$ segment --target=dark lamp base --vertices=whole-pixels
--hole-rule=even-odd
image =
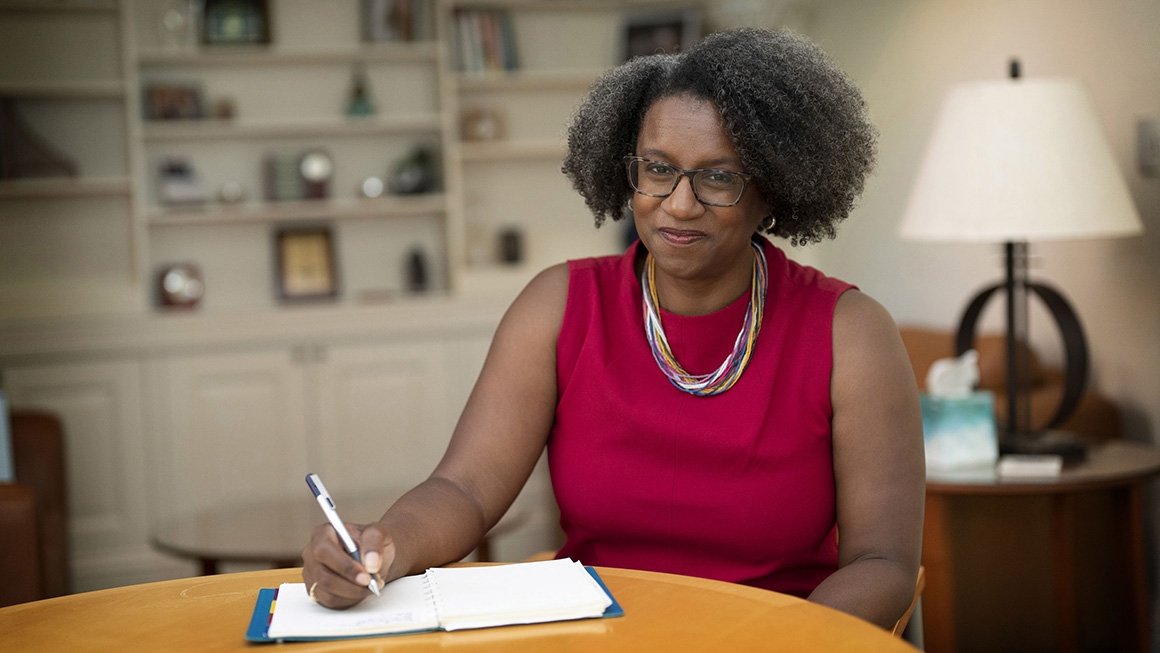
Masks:
[[[1000,454],[1045,455],[1060,455],[1065,463],[1082,462],[1086,457],[1088,446],[1086,442],[1074,433],[1063,431],[1050,430],[1032,433],[1004,434],[1000,437]]]

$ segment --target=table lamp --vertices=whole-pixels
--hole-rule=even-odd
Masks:
[[[1056,453],[1067,459],[1083,458],[1084,448],[1079,439],[1053,430],[1072,414],[1087,383],[1088,357],[1086,341],[1077,314],[1059,290],[1027,278],[1028,242],[1134,235],[1142,231],[1141,221],[1100,127],[1092,103],[1081,85],[1072,79],[1021,79],[1018,62],[1011,62],[1010,79],[959,84],[951,89],[945,98],[901,223],[901,237],[915,240],[1002,243],[1005,256],[1006,280],[983,288],[967,305],[960,320],[955,344],[958,355],[973,347],[978,318],[989,299],[999,290],[1006,295],[1006,425],[1000,425],[1000,453]],[[1034,429],[1030,422],[1030,364],[1027,353],[1029,292],[1043,301],[1060,330],[1065,350],[1065,382],[1060,404],[1044,429]]]

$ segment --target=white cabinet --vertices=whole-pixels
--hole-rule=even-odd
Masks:
[[[274,318],[250,315],[79,318],[66,324],[55,320],[25,321],[0,330],[0,380],[14,407],[44,408],[63,416],[67,440],[74,587],[87,590],[188,575],[189,563],[151,549],[152,529],[180,514],[238,507],[273,498],[310,501],[303,478],[310,471],[322,473],[338,498],[380,490],[390,495],[424,480],[440,459],[484,360],[502,310],[491,303],[466,304],[434,299],[381,309],[351,309],[335,318],[328,310],[287,311]],[[526,539],[531,523],[510,536]],[[520,552],[545,546],[525,543]],[[499,541],[499,553],[512,550]]]
[[[162,508],[158,514],[184,513],[302,493],[301,477],[306,473],[309,408],[306,368],[289,348],[164,356],[153,362],[161,411],[155,445],[157,449],[156,474],[150,481]]]
[[[148,548],[147,497],[148,441],[143,430],[142,391],[142,365],[137,358],[119,360],[10,366],[4,368],[4,384],[14,407],[48,409],[62,417],[65,433],[70,541],[74,589],[80,591],[154,578],[158,567],[166,564]]]
[[[430,337],[385,338],[372,340],[319,339],[288,345],[253,344],[158,356],[151,364],[159,410],[156,441],[157,463],[151,483],[166,514],[204,510],[274,498],[305,497],[304,475],[313,471],[323,476],[333,494],[362,494],[380,489],[387,493],[405,490],[425,479],[441,458],[486,350],[486,339],[482,336],[452,340]]]
[[[442,456],[461,407],[453,405],[448,391],[451,385],[446,366],[448,355],[446,343],[430,341],[426,342],[391,344],[340,345],[320,349],[320,360],[315,368],[319,414],[318,437],[314,440],[317,468],[333,492],[364,493],[380,488],[407,489],[424,480]]]

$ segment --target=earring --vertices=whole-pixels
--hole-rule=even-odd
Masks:
[[[761,230],[767,232],[772,230],[776,223],[776,219],[771,212],[771,214],[765,217],[761,223]]]

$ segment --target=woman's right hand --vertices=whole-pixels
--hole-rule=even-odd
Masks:
[[[309,542],[303,551],[303,580],[311,597],[321,605],[334,609],[344,609],[356,605],[371,594],[368,586],[372,577],[376,579],[380,588],[384,585],[383,570],[390,570],[395,556],[395,547],[392,539],[379,522],[365,525],[345,524],[360,551],[362,564],[352,559],[345,550],[333,528],[328,524],[321,524],[313,529]]]

